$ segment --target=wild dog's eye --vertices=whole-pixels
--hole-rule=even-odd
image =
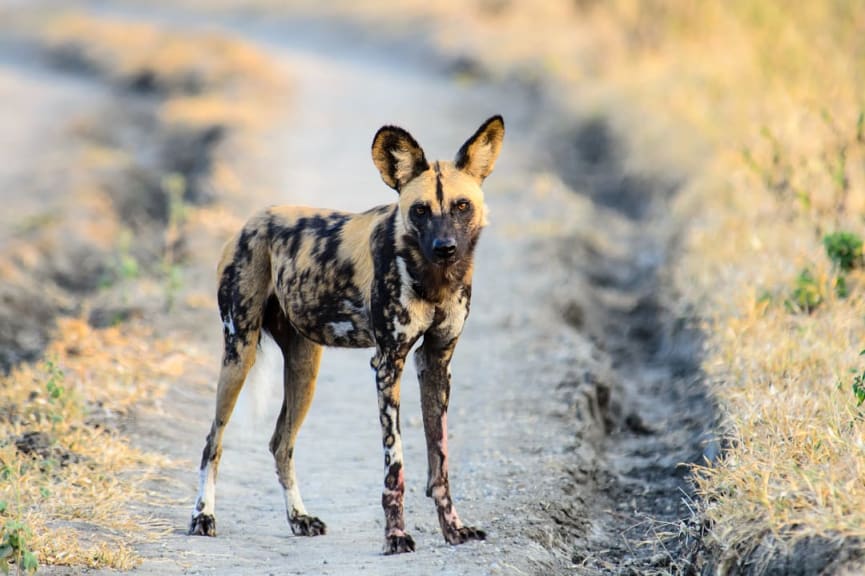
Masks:
[[[463,212],[467,211],[471,206],[470,202],[467,200],[463,199],[457,201],[455,206],[458,211]]]
[[[428,207],[423,204],[416,204],[412,206],[412,213],[416,216],[420,217],[425,216],[428,212]]]

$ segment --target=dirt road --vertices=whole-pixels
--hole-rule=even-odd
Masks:
[[[538,539],[544,526],[542,503],[558,496],[556,477],[564,473],[563,448],[570,432],[565,422],[549,418],[558,398],[556,386],[577,355],[576,336],[557,320],[548,300],[548,253],[534,244],[551,233],[543,221],[562,208],[549,201],[539,204],[531,182],[533,151],[527,146],[526,103],[500,89],[458,85],[440,76],[353,57],[348,53],[328,56],[273,44],[271,48],[293,77],[293,93],[287,94],[288,124],[271,144],[272,167],[282,176],[279,196],[249,200],[256,207],[274,203],[322,205],[356,210],[393,200],[393,192],[382,184],[369,158],[369,142],[377,127],[390,122],[409,128],[431,157],[450,158],[483,118],[501,112],[508,121],[507,147],[486,187],[494,224],[484,234],[478,254],[472,316],[453,361],[454,387],[450,419],[453,486],[464,518],[489,530],[489,542],[453,548],[442,542],[431,502],[423,495],[426,461],[414,367],[403,376],[403,421],[407,485],[406,516],[418,545],[417,554],[392,558],[379,555],[383,528],[380,507],[380,435],[373,378],[368,366],[370,351],[327,350],[314,403],[297,443],[297,473],[308,509],[329,523],[326,538],[302,539],[290,537],[267,443],[279,405],[280,393],[269,376],[278,373],[278,357],[267,347],[256,377],[246,388],[228,433],[218,486],[218,539],[190,538],[183,534],[190,506],[168,509],[179,531],[145,555],[154,557],[139,570],[145,573],[218,573],[230,565],[240,573],[435,573],[518,573],[558,562]],[[190,419],[181,431],[173,424],[164,434],[172,456],[194,460],[206,435],[213,399],[208,395],[183,401],[183,414]],[[220,335],[218,319],[205,316],[200,336],[217,348]],[[190,496],[194,493],[195,469],[186,476]]]
[[[382,185],[368,154],[373,133],[383,124],[397,124],[411,131],[432,158],[449,158],[486,117],[500,112],[508,125],[503,153],[485,188],[492,216],[477,253],[472,312],[453,361],[454,381],[450,415],[451,485],[463,519],[488,531],[488,541],[451,548],[441,540],[432,503],[424,495],[426,460],[414,367],[403,374],[403,428],[406,465],[406,521],[419,549],[415,554],[382,557],[381,468],[380,435],[369,351],[327,350],[324,356],[315,401],[296,445],[297,472],[307,509],[329,524],[326,537],[292,538],[285,519],[281,493],[267,445],[281,398],[276,379],[280,360],[274,347],[265,346],[228,429],[217,488],[218,538],[189,537],[185,533],[197,483],[197,463],[212,416],[213,387],[197,383],[216,380],[222,327],[214,310],[187,310],[163,328],[207,351],[213,361],[208,372],[174,382],[158,413],[144,412],[129,426],[135,442],[189,464],[153,485],[170,503],[151,512],[176,528],[162,540],[142,545],[140,574],[437,574],[618,573],[645,567],[664,571],[681,551],[663,552],[666,536],[643,548],[637,543],[656,528],[655,517],[669,523],[682,517],[680,488],[685,487],[679,462],[700,459],[699,431],[706,423],[705,399],[686,394],[696,376],[692,349],[670,345],[671,321],[659,276],[672,247],[667,221],[656,219],[671,191],[665,183],[649,183],[640,189],[649,208],[635,213],[620,209],[634,199],[598,200],[599,183],[625,178],[613,135],[601,157],[592,156],[596,140],[580,141],[579,133],[551,131],[549,116],[560,113],[536,92],[519,85],[456,81],[433,58],[428,66],[378,50],[359,50],[337,30],[307,28],[300,33],[231,29],[266,48],[293,80],[285,98],[285,122],[273,130],[260,160],[276,193],[251,192],[231,209],[249,214],[268,204],[305,204],[356,210],[392,201],[394,192]],[[211,271],[219,251],[216,243],[211,252],[192,255],[188,289],[215,292]],[[594,166],[595,179],[569,179],[582,160]],[[549,150],[576,142],[556,163]],[[696,413],[683,427],[680,412],[690,409]],[[635,518],[647,531],[632,530]],[[47,573],[75,573],[64,568]]]

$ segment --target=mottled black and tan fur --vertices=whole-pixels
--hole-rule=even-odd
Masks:
[[[427,492],[434,500],[445,540],[453,545],[486,536],[482,531],[462,524],[456,512],[448,487],[447,412],[450,388],[450,360],[469,311],[474,250],[487,215],[481,185],[493,169],[505,132],[501,116],[489,118],[461,148],[453,162],[429,162],[413,137],[401,128],[386,126],[379,130],[372,144],[372,158],[385,183],[399,193],[398,202],[356,214],[294,206],[271,208],[253,217],[227,245],[219,265],[218,303],[224,329],[224,356],[218,383],[215,418],[202,455],[200,485],[189,533],[215,536],[215,484],[224,430],[255,356],[262,330],[273,337],[284,355],[284,401],[270,444],[285,497],[288,520],[294,535],[325,534],[325,523],[306,512],[295,479],[293,452],[295,439],[312,399],[322,346],[375,347],[372,363],[377,385],[385,464],[382,502],[385,518],[385,554],[414,551],[414,542],[405,529],[403,510],[404,482],[399,417],[401,375],[408,352],[420,338],[424,339],[414,354],[419,377],[429,465]]]

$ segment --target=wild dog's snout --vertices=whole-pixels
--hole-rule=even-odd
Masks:
[[[445,237],[441,238],[435,238],[432,243],[433,254],[440,259],[447,259],[452,257],[456,254],[457,248],[457,243],[455,237]]]
[[[452,218],[447,213],[430,219],[425,234],[422,234],[422,240],[425,244],[426,258],[436,264],[443,265],[449,265],[461,258],[459,233]]]

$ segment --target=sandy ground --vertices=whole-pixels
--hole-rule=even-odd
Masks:
[[[486,117],[503,113],[508,128],[503,153],[485,187],[492,216],[477,253],[472,313],[453,361],[454,381],[450,415],[451,485],[463,520],[488,530],[488,541],[451,548],[440,537],[432,502],[423,495],[426,461],[414,367],[403,374],[403,428],[406,464],[406,520],[419,548],[415,554],[382,557],[381,468],[380,435],[373,378],[368,363],[372,351],[327,350],[324,357],[316,397],[296,447],[298,477],[308,510],[329,524],[326,537],[292,538],[267,444],[280,402],[278,353],[266,344],[228,430],[217,489],[217,539],[185,535],[197,483],[197,463],[212,416],[214,385],[219,362],[221,330],[215,311],[194,308],[158,325],[212,356],[210,371],[175,382],[158,410],[142,411],[128,427],[136,443],[186,463],[153,486],[170,502],[150,512],[175,527],[164,539],[143,545],[139,574],[520,574],[661,572],[684,552],[657,531],[684,517],[680,488],[687,489],[679,463],[698,460],[702,453],[700,433],[712,418],[696,382],[694,335],[677,324],[665,301],[663,271],[672,249],[674,224],[660,216],[673,186],[662,180],[641,180],[636,192],[628,185],[614,136],[564,130],[548,118],[557,111],[539,94],[520,85],[458,81],[442,73],[443,66],[418,67],[416,59],[359,48],[339,38],[344,30],[289,30],[283,37],[239,27],[235,31],[266,48],[292,78],[292,90],[285,94],[285,119],[264,142],[261,161],[276,192],[255,192],[225,202],[244,215],[269,204],[306,204],[356,210],[392,201],[394,192],[382,185],[368,154],[373,133],[383,124],[398,124],[411,131],[432,158],[449,158]],[[211,252],[193,255],[188,289],[213,293],[219,239],[212,239]],[[573,145],[557,159],[552,133]],[[632,212],[633,192],[646,196],[645,207]],[[48,574],[75,574],[80,570],[47,567]]]

